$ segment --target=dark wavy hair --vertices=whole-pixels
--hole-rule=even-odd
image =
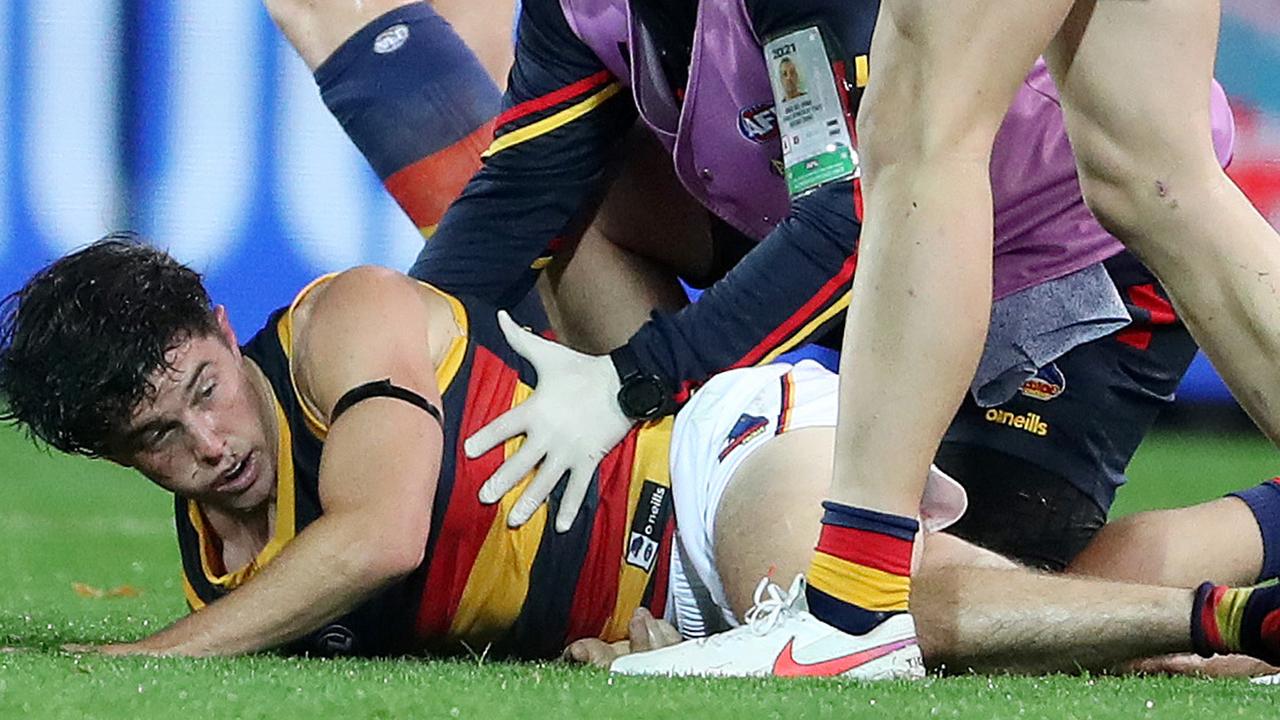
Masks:
[[[107,454],[113,435],[123,430],[139,402],[154,397],[153,379],[158,370],[169,367],[165,355],[187,339],[217,332],[217,322],[200,275],[131,233],[114,233],[45,267],[0,305],[0,401],[6,402],[0,418],[25,426],[30,436],[64,452],[97,457]]]

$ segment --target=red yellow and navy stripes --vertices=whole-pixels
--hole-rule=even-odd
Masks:
[[[827,501],[822,504],[825,510],[819,541],[807,575],[809,608],[819,619],[851,633],[862,634],[874,627],[887,615],[909,610],[910,576],[914,538],[919,526],[916,520]]]
[[[1243,653],[1272,664],[1280,663],[1280,587],[1274,584],[1249,587],[1232,587],[1206,582],[1198,587],[1194,595],[1191,624],[1193,646],[1198,653],[1207,658],[1215,654]]]
[[[501,113],[495,121],[494,141],[482,155],[487,158],[561,128],[587,115],[620,92],[623,86],[607,71],[599,71],[587,77],[539,97],[518,104]]]
[[[635,430],[602,462],[593,488],[577,521],[568,533],[556,533],[548,519],[558,508],[558,492],[520,529],[507,528],[505,519],[524,483],[496,505],[482,506],[477,499],[480,484],[520,446],[517,440],[474,460],[466,458],[459,440],[446,462],[451,486],[439,488],[424,588],[415,623],[415,635],[424,646],[444,651],[488,645],[497,656],[552,657],[576,637],[625,635],[626,624],[635,608],[644,603],[660,614],[665,597],[664,563],[647,570],[624,562],[629,530],[645,483],[669,486],[667,458],[672,422],[668,420]],[[454,406],[459,428],[446,431],[449,437],[465,438],[531,393],[528,367],[501,342],[496,323],[477,318],[473,321],[465,384],[461,377],[444,397],[446,418]],[[669,554],[672,522],[667,521],[659,556]]]
[[[493,643],[493,654],[546,658],[560,653],[568,639],[603,634],[617,640],[635,608],[644,605],[660,616],[663,610],[674,520],[666,512],[655,525],[656,561],[645,568],[626,561],[627,546],[642,496],[660,486],[669,497],[668,453],[672,420],[652,423],[632,432],[618,449],[606,456],[582,513],[569,533],[558,534],[546,518],[558,508],[559,492],[523,528],[510,530],[504,520],[520,488],[497,505],[479,504],[479,485],[519,446],[516,441],[474,460],[466,458],[461,440],[528,396],[532,387],[533,369],[507,346],[492,311],[471,312],[460,300],[447,295],[464,336],[450,349],[436,376],[442,390],[446,445],[436,491],[424,564],[412,575],[335,621],[356,639],[348,651],[360,654],[462,649]],[[280,430],[277,536],[249,567],[226,569],[202,514],[182,500],[175,507],[187,599],[194,609],[214,601],[248,579],[298,533],[324,513],[318,489],[319,464],[327,429],[296,393],[288,361],[294,341],[291,307],[279,310],[243,350],[262,369],[277,399]],[[292,650],[327,652],[321,632],[299,641]],[[299,299],[324,282],[323,278],[300,292]]]
[[[795,382],[791,371],[780,376],[780,411],[775,427],[775,435],[780,435],[787,429],[790,423],[795,399]]]
[[[420,230],[425,238],[430,238],[448,206],[456,199],[481,165],[481,155],[491,141],[494,123],[490,120],[457,141],[429,155],[420,158],[387,177],[383,185]]]

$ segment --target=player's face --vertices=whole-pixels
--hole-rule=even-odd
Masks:
[[[784,93],[785,98],[792,99],[801,96],[798,68],[791,62],[782,62],[780,69],[780,78]]]
[[[271,497],[275,484],[275,446],[268,443],[268,418],[273,417],[271,401],[263,395],[239,351],[222,309],[218,309],[220,333],[188,339],[169,352],[169,368],[160,370],[152,380],[157,390],[153,400],[144,400],[135,412],[112,459],[135,468],[165,489],[205,505],[231,512],[260,510]]]

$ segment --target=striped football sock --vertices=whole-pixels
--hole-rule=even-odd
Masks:
[[[863,634],[877,626],[890,615],[907,611],[910,591],[910,572],[914,540],[918,527],[917,519],[878,512],[827,501],[822,504],[825,510],[819,541],[807,575],[808,586],[806,596],[810,611],[821,620],[851,634]]]
[[[1192,645],[1200,655],[1207,657],[1217,654],[1244,653],[1274,665],[1280,664],[1280,585],[1275,585],[1235,588],[1206,582],[1196,589],[1191,621]]]

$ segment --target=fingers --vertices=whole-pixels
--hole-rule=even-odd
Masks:
[[[633,652],[640,652],[661,649],[681,642],[683,639],[674,626],[663,619],[656,618],[645,608],[641,607],[636,609],[629,623],[629,633],[631,641],[631,648]]]
[[[653,649],[649,631],[646,620],[651,616],[645,608],[636,608],[629,622],[628,629],[632,650],[636,652],[643,652]]]
[[[627,641],[610,644],[595,638],[587,638],[576,641],[564,650],[563,657],[568,661],[592,665],[603,668],[608,668],[611,662],[618,657],[626,654],[630,651]]]
[[[593,646],[604,645],[603,641],[593,638],[587,638],[578,640],[570,644],[564,651],[563,656],[566,660],[584,664],[590,663],[594,654],[599,650]]]
[[[655,637],[657,641],[658,647],[665,647],[683,642],[683,638],[674,625],[664,619],[654,618],[650,627],[651,627],[651,632]]]
[[[498,311],[498,323],[509,345],[519,354],[540,370],[540,361],[548,347],[557,345],[525,329],[515,322],[506,311]]]
[[[522,526],[542,504],[551,493],[565,472],[565,466],[549,457],[544,460],[536,475],[523,492],[507,517],[508,526],[512,528]]]
[[[530,443],[526,442],[520,449],[503,463],[482,486],[479,493],[479,498],[482,503],[489,504],[495,503],[513,489],[537,464],[542,458],[543,453],[541,448]]]
[[[592,478],[594,474],[595,465],[585,468],[581,466],[573,468],[570,472],[569,479],[558,509],[555,525],[556,531],[562,533],[569,531],[573,524],[589,489]]]
[[[508,439],[521,435],[527,435],[528,427],[527,417],[528,411],[524,403],[506,412],[478,430],[464,441],[464,449],[469,459],[475,459],[488,452]]]

